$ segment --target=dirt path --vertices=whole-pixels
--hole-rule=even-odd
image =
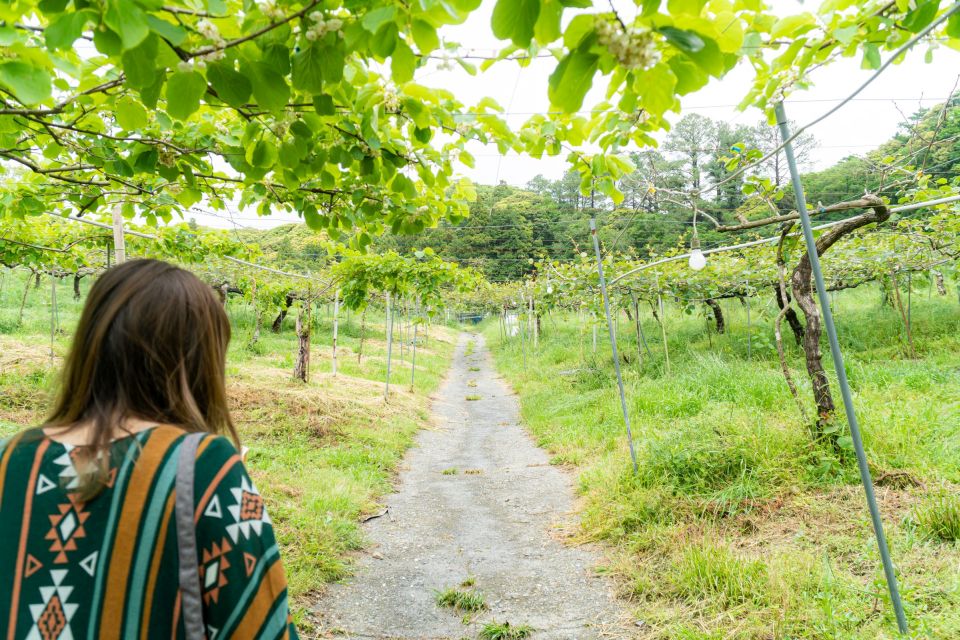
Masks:
[[[536,447],[519,425],[518,402],[497,374],[480,337],[462,334],[450,373],[432,405],[438,429],[422,432],[404,464],[397,493],[387,499],[388,514],[369,523],[366,531],[373,544],[358,565],[356,577],[344,584],[332,586],[317,608],[327,632],[348,637],[377,638],[475,638],[485,622],[496,621],[535,628],[534,639],[625,638],[620,622],[621,613],[612,596],[610,584],[592,573],[600,558],[587,548],[562,545],[562,528],[570,526],[573,495],[569,476],[549,465],[547,453]],[[457,586],[472,576],[489,609],[465,625],[460,614],[435,604],[435,591]],[[474,343],[474,353],[467,356],[468,340]]]

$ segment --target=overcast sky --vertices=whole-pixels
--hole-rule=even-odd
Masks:
[[[935,51],[932,64],[924,63],[925,45],[908,54],[901,63],[888,69],[852,102],[810,131],[819,143],[812,157],[814,168],[824,168],[849,155],[863,153],[877,146],[894,134],[904,115],[944,100],[960,75],[960,53],[942,46]],[[418,71],[416,80],[424,85],[447,89],[468,106],[489,95],[506,110],[505,120],[513,127],[518,127],[533,114],[548,111],[547,81],[556,63],[552,58],[534,60],[524,69],[513,63],[499,63],[486,72],[472,77],[458,66],[453,71],[441,70],[435,61]],[[813,88],[792,94],[785,104],[789,119],[804,124],[828,110],[871,74],[860,69],[860,57],[842,60],[812,74]],[[461,165],[460,171],[479,184],[495,184],[501,180],[520,187],[539,174],[555,180],[566,170],[565,155],[537,160],[515,154],[500,156],[495,147],[476,144],[469,147],[477,162],[473,169]],[[737,111],[736,106],[751,87],[752,69],[742,64],[722,79],[683,99],[681,114],[672,114],[673,123],[686,113],[694,112],[718,120],[753,125],[764,117],[758,109]],[[491,55],[504,44],[492,35],[489,18],[496,0],[486,0],[465,24],[445,29],[441,35],[478,55]],[[298,218],[291,214],[259,220],[253,212],[234,212],[233,221],[196,212],[194,216],[202,225],[230,228],[237,226],[269,227]],[[793,0],[772,0],[778,15],[787,15],[805,10],[802,4]],[[593,88],[584,104],[586,110],[602,100],[602,89]],[[614,2],[628,16],[634,11],[632,2]]]

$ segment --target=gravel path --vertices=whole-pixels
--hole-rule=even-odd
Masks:
[[[388,513],[367,523],[366,532],[373,544],[360,560],[353,580],[332,586],[316,606],[327,634],[361,638],[474,639],[485,622],[496,621],[535,628],[532,638],[553,639],[625,638],[622,615],[611,592],[611,585],[591,571],[601,560],[590,548],[565,546],[560,540],[572,524],[573,494],[569,475],[550,465],[547,453],[536,447],[519,425],[518,401],[496,373],[480,336],[461,334],[451,371],[432,404],[437,429],[423,431],[402,468],[398,491],[387,499]],[[435,591],[458,586],[470,576],[476,581],[473,589],[483,593],[488,609],[465,623],[461,614],[435,604]],[[468,356],[468,342],[474,342],[474,352]]]

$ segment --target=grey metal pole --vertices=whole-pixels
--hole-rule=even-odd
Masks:
[[[57,302],[56,295],[56,277],[51,274],[51,307],[50,330],[50,351],[49,356],[51,365],[53,364],[54,358],[54,347],[56,327]]]
[[[386,317],[387,339],[387,365],[385,385],[385,392],[384,397],[388,400],[390,383],[392,345],[393,335],[393,326],[391,308],[391,296],[389,290],[386,294]]]
[[[412,353],[411,376],[411,391],[414,387],[415,383],[416,362],[417,344],[420,309],[420,301],[418,296],[416,307],[414,321]]]
[[[333,317],[332,353],[332,375],[337,376],[337,350],[338,344],[339,322],[340,294],[340,289],[336,289]]]
[[[597,261],[598,272],[601,290],[608,327],[609,336],[622,409],[634,474],[638,469],[627,405],[625,397],[625,391],[621,373],[614,323],[611,315],[598,238],[595,218],[590,218],[590,229]]]
[[[746,307],[746,314],[748,337],[748,359],[752,359],[752,332],[751,317],[750,298],[749,294],[745,297]]]
[[[860,473],[895,614],[901,634],[908,634],[908,626],[899,592],[895,570],[890,555],[868,465],[858,422],[846,374],[843,357],[840,348],[817,250],[805,201],[804,193],[792,147],[788,141],[791,136],[783,102],[775,104],[775,113],[782,138],[785,142],[784,150],[791,175],[798,211],[816,285],[825,327],[827,331],[836,373],[855,450]]]
[[[518,312],[517,318],[518,330],[520,333],[521,341],[521,345],[523,360],[523,366],[525,372],[527,367],[526,352],[526,333],[524,329],[520,314]],[[520,307],[521,311],[524,307],[521,303]]]

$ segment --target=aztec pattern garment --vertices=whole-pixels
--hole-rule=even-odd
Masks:
[[[39,428],[23,433],[0,447],[0,640],[184,638],[178,582],[178,551],[174,513],[176,466],[184,431],[168,426],[159,426],[113,443],[107,488],[85,504],[76,498],[77,477],[73,447],[48,439]],[[203,438],[198,450],[195,480],[195,518],[205,625],[209,640],[225,638],[297,638],[289,616],[285,578],[270,519],[233,445],[225,438],[211,435]]]

